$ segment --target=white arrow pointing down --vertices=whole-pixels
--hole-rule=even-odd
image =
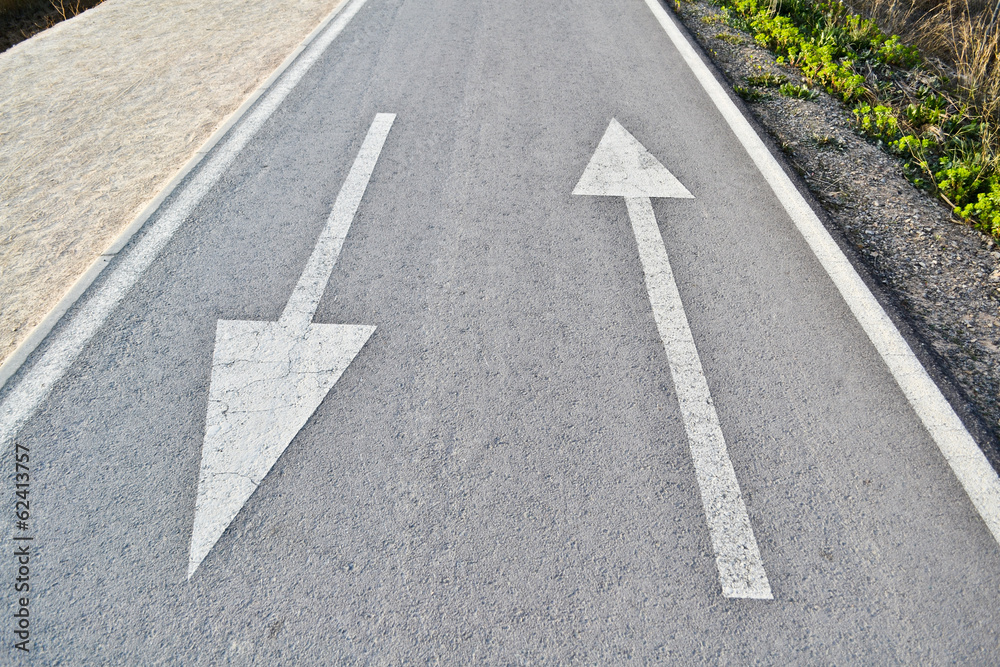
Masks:
[[[664,346],[690,447],[716,561],[721,586],[725,597],[767,599],[773,597],[709,389],[649,197],[693,198],[689,191],[616,120],[612,119],[574,191],[573,195],[624,196],[636,240],[655,321]]]
[[[337,198],[327,223],[278,322],[218,320],[188,572],[190,577],[374,331],[375,326],[328,324],[315,324],[311,322],[395,117],[391,114],[377,114]]]

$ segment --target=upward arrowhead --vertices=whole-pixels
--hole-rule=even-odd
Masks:
[[[324,324],[289,325],[283,322],[220,321],[217,329],[204,440],[188,571],[191,576],[280,456],[375,330],[375,326]]]
[[[596,150],[574,190],[573,195],[693,198],[690,192],[616,120],[612,119]]]

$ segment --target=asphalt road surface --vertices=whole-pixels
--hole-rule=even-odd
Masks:
[[[1000,663],[1000,553],[986,510],[977,510],[971,483],[949,464],[927,421],[760,166],[644,0],[499,2],[475,0],[354,0],[182,182],[1,392],[10,519],[3,562],[6,657],[40,664],[627,663]],[[19,602],[17,548],[30,552],[28,605]],[[29,609],[30,655],[14,648],[21,608]],[[14,523],[16,490],[31,502],[24,525]]]

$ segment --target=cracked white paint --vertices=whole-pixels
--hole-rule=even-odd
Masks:
[[[772,594],[720,424],[649,197],[653,196],[693,198],[686,188],[629,133],[613,119],[574,191],[577,195],[624,196],[636,240],[655,321],[665,349],[691,452],[712,543],[723,594],[731,598],[772,599]]]
[[[331,213],[279,322],[218,321],[188,572],[189,579],[266,475],[370,337],[376,327],[363,325],[313,324],[312,320],[395,116],[391,114],[377,114],[332,209]]]
[[[374,326],[328,324],[287,325],[282,323],[219,320],[217,327],[196,510],[192,537],[188,577],[193,573],[274,464],[375,330]]]

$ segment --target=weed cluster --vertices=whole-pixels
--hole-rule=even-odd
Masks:
[[[766,72],[760,75],[754,75],[747,78],[747,82],[750,86],[761,87],[779,87],[788,82],[787,76],[775,75],[770,72]]]
[[[779,86],[779,91],[783,96],[809,100],[815,99],[819,94],[819,92],[804,85],[797,86],[791,83],[784,83]]]
[[[722,7],[725,20],[731,27],[750,33],[757,43],[777,54],[779,61],[799,68],[807,85],[799,87],[787,82],[762,81],[754,85],[778,86],[781,94],[808,99],[815,95],[810,86],[821,86],[851,106],[858,132],[904,158],[904,172],[912,182],[939,195],[960,216],[986,232],[1000,238],[1000,143],[996,125],[1000,120],[997,103],[1000,83],[993,83],[994,91],[973,84],[990,78],[1000,66],[995,43],[992,59],[979,57],[979,70],[967,76],[950,77],[930,65],[916,48],[907,45],[897,36],[884,33],[873,20],[854,13],[838,0],[715,0]],[[991,15],[995,28],[1000,28],[1000,8]],[[997,43],[996,29],[991,38]]]
[[[744,40],[738,36],[730,33],[720,33],[716,35],[716,39],[738,46],[744,44]]]

